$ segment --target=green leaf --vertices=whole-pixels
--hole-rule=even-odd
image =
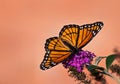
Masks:
[[[103,69],[105,68],[94,65],[90,65],[88,66],[87,67],[87,68],[89,71],[97,69],[101,70],[105,70]]]
[[[101,67],[94,65],[91,65],[87,66],[87,68],[91,74],[93,76],[97,76],[101,73],[104,72],[104,68],[102,67]]]
[[[106,59],[106,65],[107,71],[113,62],[115,58],[115,54],[111,54],[113,55],[109,55]]]

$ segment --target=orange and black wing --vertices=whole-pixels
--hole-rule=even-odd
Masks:
[[[64,26],[59,34],[59,38],[62,38],[60,39],[64,42],[62,43],[66,42],[72,46],[77,49],[81,49],[83,47],[92,40],[92,39],[101,29],[103,25],[103,23],[101,22],[96,22],[92,24],[86,24],[81,26],[73,24],[74,25],[68,25]]]
[[[62,42],[60,38],[56,37],[53,37],[46,40],[45,48],[46,52],[44,58],[44,59],[40,66],[41,69],[44,70],[48,69],[58,64],[67,58],[71,55],[71,49],[70,51],[69,47],[65,46]]]
[[[82,48],[83,47],[92,40],[95,35],[100,31],[103,25],[103,23],[101,22],[96,22],[92,24],[81,25],[83,26],[75,25],[68,25],[64,26],[60,32],[59,37],[57,37],[49,38],[46,42],[45,47],[46,53],[43,61],[40,66],[42,70],[48,69],[54,66],[63,61],[67,58],[71,56],[71,54],[73,54],[74,53],[72,49],[77,49],[77,50]]]

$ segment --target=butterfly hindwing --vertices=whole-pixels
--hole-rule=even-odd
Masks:
[[[70,50],[67,46],[64,45],[60,39],[61,38],[55,37],[53,37],[46,40],[45,48],[46,52],[46,53],[44,57],[44,59],[40,66],[42,68],[40,69],[46,70],[44,69],[48,69],[58,64],[62,61],[69,57],[71,55],[71,51]]]

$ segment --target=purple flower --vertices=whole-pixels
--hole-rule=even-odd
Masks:
[[[95,56],[95,54],[88,51],[82,51],[84,50],[80,51],[72,56],[72,58],[68,58],[68,59],[62,62],[63,66],[66,68],[72,67],[76,68],[78,72],[82,72],[83,69],[85,65],[89,65]]]

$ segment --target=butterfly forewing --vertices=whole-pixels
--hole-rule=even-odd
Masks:
[[[80,29],[78,38],[77,47],[77,48],[81,48],[85,45],[93,38],[93,35],[90,29],[89,31],[88,28],[83,28],[81,29]]]
[[[59,37],[63,40],[61,41],[65,41],[74,47],[76,47],[77,43],[78,34],[79,30],[79,26],[77,25],[67,25],[63,27],[59,35]]]
[[[77,49],[79,49],[83,47],[92,40],[92,39],[101,29],[103,25],[103,23],[101,22],[95,22],[97,23],[82,25],[83,26],[73,25],[68,25],[63,27],[59,35],[59,37],[63,40],[61,41],[66,41],[68,43],[72,46],[76,48]]]

